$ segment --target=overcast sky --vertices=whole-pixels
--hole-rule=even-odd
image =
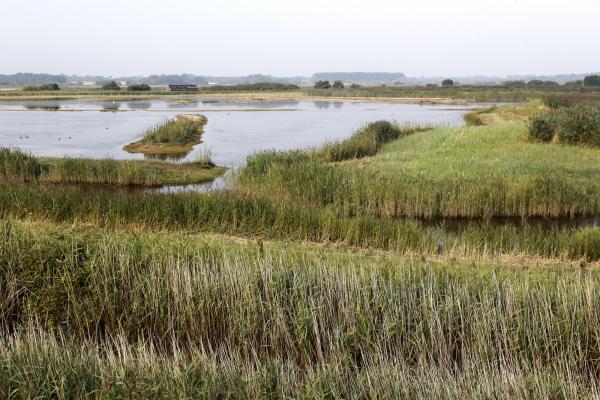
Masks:
[[[305,75],[321,71],[370,71],[403,72],[410,76],[457,76],[466,75],[549,74],[600,71],[600,0],[267,0],[1,0],[0,5],[0,73],[35,72],[113,75],[142,75],[184,72],[203,75],[243,75],[258,73],[280,76]]]

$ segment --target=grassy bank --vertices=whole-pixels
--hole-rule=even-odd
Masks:
[[[95,184],[125,186],[135,186],[152,187],[166,185],[179,185],[208,182],[223,174],[226,168],[215,167],[210,159],[204,156],[195,161],[183,163],[172,163],[150,160],[118,160],[108,159],[102,160],[79,158],[51,158],[47,157],[37,158],[31,155],[15,150],[0,148],[0,178],[5,182],[46,183],[67,184]]]
[[[238,186],[250,193],[259,194],[277,201],[291,201],[303,206],[326,207],[341,216],[369,215],[376,217],[532,217],[568,217],[578,215],[594,215],[600,213],[600,152],[595,149],[576,147],[551,146],[530,141],[526,122],[505,122],[492,125],[461,128],[438,128],[418,133],[399,136],[398,140],[382,145],[379,152],[364,153],[367,157],[357,157],[356,144],[369,131],[387,129],[384,125],[373,124],[359,131],[348,140],[313,152],[264,152],[251,157],[246,168],[238,176]],[[512,115],[513,111],[488,113],[486,117],[498,120],[504,115]],[[319,157],[319,153],[331,149],[342,156]]]
[[[208,121],[206,117],[201,115],[184,115],[179,115],[174,119],[168,120],[149,130],[145,133],[142,139],[124,146],[123,150],[132,153],[157,154],[177,154],[188,153],[192,150],[194,145],[201,143],[201,138],[205,125]]]
[[[341,217],[331,209],[314,207],[301,207],[288,202],[279,203],[234,192],[226,192],[202,194],[190,193],[169,194],[112,192],[81,190],[77,188],[37,187],[5,184],[0,186],[0,215],[5,218],[31,218],[67,223],[81,221],[107,227],[134,227],[154,231],[159,230],[220,233],[254,238],[261,237],[286,241],[306,241],[364,248],[373,248],[401,253],[483,258],[506,254],[524,254],[573,260],[584,258],[595,260],[600,259],[600,231],[593,228],[563,228],[559,226],[503,226],[475,221],[458,231],[447,230],[442,226],[433,226],[410,220],[397,220],[367,216]]]
[[[0,320],[5,330],[0,341],[0,395],[43,396],[159,396],[301,397],[327,396],[332,398],[418,396],[505,396],[516,393],[564,397],[597,393],[597,388],[600,285],[595,271],[559,269],[533,270],[494,266],[450,265],[405,261],[394,257],[356,256],[342,252],[300,252],[287,246],[249,245],[197,235],[136,233],[5,221],[0,223],[0,288],[5,295],[0,302]]]

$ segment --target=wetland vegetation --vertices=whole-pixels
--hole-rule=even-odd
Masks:
[[[248,159],[225,190],[204,193],[100,190],[49,182],[88,182],[113,184],[164,174],[151,168],[188,168],[192,165],[149,161],[81,160],[37,158],[15,150],[0,149],[0,397],[69,397],[342,398],[571,398],[600,396],[599,371],[600,303],[600,229],[596,226],[565,225],[558,219],[600,215],[600,149],[586,142],[568,146],[531,139],[531,127],[551,113],[594,106],[593,93],[550,96],[546,88],[525,88],[529,102],[483,109],[467,114],[467,127],[416,126],[376,120],[346,139],[305,150],[259,152]],[[140,143],[163,146],[198,139],[189,119],[179,118],[148,132]],[[560,132],[593,132],[594,125],[563,125]],[[431,93],[469,91],[455,86],[429,89]],[[490,88],[489,98],[514,89]],[[198,162],[207,173],[218,172],[206,162]],[[449,220],[460,219],[460,228],[451,230]],[[516,218],[516,224],[498,222],[499,218]],[[119,167],[131,172],[114,179]],[[359,87],[342,89],[348,93],[364,92]],[[534,225],[532,216],[545,219]]]
[[[204,126],[208,120],[205,116],[182,114],[173,119],[168,120],[145,132],[142,139],[124,146],[124,150],[131,153],[158,154],[186,154],[192,151],[194,145],[201,143],[201,137],[204,130]]]
[[[64,157],[65,158],[35,157],[17,150],[0,148],[0,178],[7,182],[36,183],[81,184],[92,184],[153,187],[167,185],[181,185],[208,182],[213,180],[224,173],[225,168],[215,166],[210,159],[210,155],[200,155],[197,160],[181,163],[169,163],[156,160],[122,160],[106,159],[102,160]]]

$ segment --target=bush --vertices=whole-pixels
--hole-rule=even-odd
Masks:
[[[446,79],[442,81],[442,86],[445,87],[450,87],[454,85],[454,81],[451,79]]]
[[[556,121],[557,133],[561,142],[573,144],[583,144],[596,146],[600,146],[600,106],[587,104],[579,104],[572,107],[560,109],[556,113]]]
[[[519,88],[526,87],[526,83],[522,80],[508,80],[503,83],[503,86],[511,88]]]
[[[532,139],[544,142],[549,142],[553,139],[555,128],[554,123],[553,112],[549,112],[538,116],[531,120],[529,130],[529,134]]]
[[[332,88],[337,89],[344,89],[345,86],[341,80],[337,80],[333,83]]]
[[[315,83],[314,86],[315,89],[330,89],[331,87],[331,85],[329,81],[325,80],[320,80]]]
[[[149,85],[145,84],[132,84],[134,85],[129,85],[127,89],[129,91],[150,91],[151,89],[151,87]]]
[[[600,105],[586,104],[576,104],[572,106],[560,108],[541,115],[534,118],[531,122],[529,131],[530,137],[547,142],[556,138],[559,142],[569,144],[578,144],[596,146],[600,146]]]
[[[530,87],[554,87],[559,86],[558,82],[546,80],[548,81],[538,80],[531,80],[526,84]]]
[[[544,97],[544,104],[553,109],[557,109],[563,107],[568,107],[573,106],[577,104],[600,104],[600,95],[596,94],[588,93],[578,93],[574,94],[555,94]]]
[[[101,90],[112,91],[116,91],[121,90],[120,86],[119,85],[116,81],[112,80],[113,81],[106,82],[102,84],[101,89]]]
[[[56,91],[60,90],[60,88],[58,84],[54,83],[49,83],[51,84],[38,85],[34,85],[26,86],[21,90],[26,91]]]
[[[356,89],[361,88],[361,85],[357,83],[352,83],[350,87],[353,89]]]
[[[589,75],[591,76],[586,76],[583,81],[584,86],[588,87],[589,86],[596,87],[600,87],[600,75]]]

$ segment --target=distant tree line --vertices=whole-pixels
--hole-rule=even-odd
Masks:
[[[7,85],[26,86],[39,85],[43,85],[53,83],[59,84],[68,82],[64,75],[37,74],[33,73],[18,73],[11,75],[0,75],[0,82]]]
[[[60,90],[60,88],[58,84],[54,83],[49,83],[51,84],[35,85],[30,85],[23,87],[22,91],[56,91]]]
[[[315,82],[324,81],[334,82],[338,80],[345,82],[378,83],[383,83],[381,82],[391,83],[398,81],[403,81],[407,77],[402,73],[371,72],[322,72],[313,74],[311,81]]]
[[[203,89],[203,91],[224,92],[258,92],[281,91],[292,91],[301,89],[298,85],[292,84],[287,84],[272,82],[263,82],[261,83],[242,84],[232,85],[212,85],[207,87]]]
[[[592,75],[584,78],[583,83],[584,86],[596,87],[600,87],[600,75]]]

